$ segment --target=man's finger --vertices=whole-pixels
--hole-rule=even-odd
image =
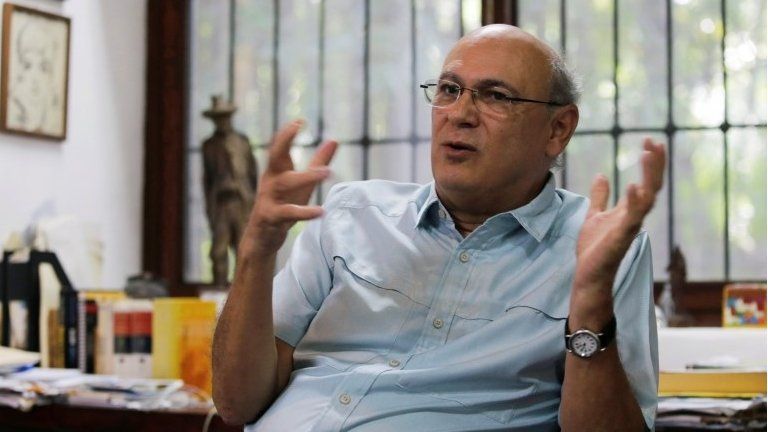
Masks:
[[[598,174],[593,181],[591,188],[590,199],[590,206],[588,212],[588,217],[595,213],[604,211],[607,206],[610,190],[607,178],[603,174]]]
[[[644,142],[644,151],[641,158],[642,170],[643,175],[642,184],[645,189],[654,193],[658,192],[662,188],[664,173],[666,166],[666,154],[663,143],[655,143],[647,137]]]
[[[293,169],[293,164],[290,155],[290,149],[295,136],[304,124],[303,120],[296,120],[281,128],[274,136],[269,149],[269,157],[267,170],[273,172],[280,172]]]
[[[325,179],[330,175],[330,169],[326,167],[315,167],[303,172],[285,172],[280,177],[275,179],[274,190],[279,195],[289,194],[300,189],[314,186]]]
[[[284,204],[279,206],[275,215],[275,218],[280,222],[292,222],[315,219],[323,214],[323,210],[321,206],[311,206],[291,204]]]
[[[309,163],[309,168],[328,166],[335,153],[338,146],[338,142],[331,140],[324,142],[318,147]]]

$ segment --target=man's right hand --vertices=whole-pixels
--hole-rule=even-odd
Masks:
[[[290,149],[294,138],[303,125],[303,121],[296,120],[281,128],[273,138],[269,151],[269,162],[259,183],[255,201],[238,252],[239,257],[248,256],[266,257],[276,254],[285,240],[289,229],[298,221],[314,219],[322,215],[322,207],[307,204],[316,185],[328,177],[330,173],[328,166],[336,150],[338,144],[334,141],[325,141],[318,147],[306,171],[296,171],[290,155]]]
[[[290,154],[291,143],[302,126],[302,121],[295,121],[280,129],[274,137],[269,152],[269,162],[262,176],[248,222],[239,246],[235,276],[227,300],[217,324],[213,342],[213,397],[219,413],[228,424],[242,424],[252,420],[269,406],[286,385],[293,368],[293,348],[275,337],[272,319],[272,279],[277,251],[284,241],[291,226],[298,221],[316,218],[322,214],[322,207],[308,205],[313,189],[330,174],[328,165],[337,147],[335,141],[326,141],[319,146],[306,171],[295,171]]]

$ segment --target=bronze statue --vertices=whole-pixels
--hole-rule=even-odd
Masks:
[[[257,164],[247,137],[233,129],[231,118],[237,108],[230,102],[225,102],[221,96],[212,96],[212,108],[203,112],[204,116],[211,119],[215,125],[215,132],[203,142],[203,159],[204,169],[203,176],[206,212],[212,235],[212,243],[210,252],[213,268],[213,283],[218,286],[225,286],[228,281],[228,251],[230,246],[235,253],[252,206],[257,184]]]

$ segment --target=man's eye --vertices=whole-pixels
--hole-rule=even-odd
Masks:
[[[486,90],[484,93],[485,99],[491,102],[506,102],[510,98],[506,94],[499,91],[493,90]]]
[[[439,87],[439,93],[445,94],[448,95],[455,95],[459,93],[460,89],[461,88],[457,85],[449,84],[440,84]]]

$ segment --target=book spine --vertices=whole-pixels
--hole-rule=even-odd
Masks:
[[[114,374],[123,377],[128,377],[132,376],[130,357],[131,350],[130,325],[130,310],[127,304],[119,301],[115,306],[113,317],[114,345],[113,370]]]
[[[85,302],[85,345],[85,373],[95,373],[96,338],[96,331],[98,320],[98,306],[95,300],[86,299]]]
[[[62,311],[62,323],[64,331],[64,368],[78,368],[78,333],[77,329],[78,323],[78,300],[77,291],[70,289],[62,290],[61,313]]]
[[[95,372],[98,374],[113,374],[114,366],[114,353],[115,349],[114,340],[114,320],[113,313],[114,301],[103,301],[98,303],[98,312],[96,336],[95,359]]]
[[[132,355],[134,358],[136,369],[136,378],[152,378],[152,306],[150,302],[148,305],[142,305],[132,312],[132,329],[131,333],[132,339],[131,343]]]
[[[84,373],[86,372],[87,355],[86,336],[86,316],[85,299],[82,293],[78,293],[77,308],[77,368]]]
[[[60,316],[60,309],[50,309],[48,312],[48,343],[49,347],[47,367],[54,368],[64,368],[64,330]]]

